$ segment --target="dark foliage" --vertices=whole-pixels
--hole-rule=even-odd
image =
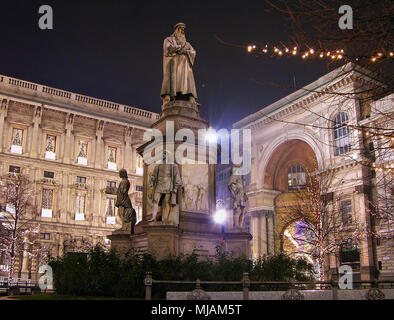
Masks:
[[[152,272],[153,279],[160,280],[194,281],[198,279],[208,281],[241,281],[243,272],[249,272],[251,280],[262,281],[279,281],[291,279],[298,280],[310,280],[313,275],[312,266],[302,260],[295,260],[283,254],[279,254],[263,258],[254,262],[245,258],[232,258],[218,249],[215,259],[201,259],[195,254],[174,257],[170,256],[161,260],[157,260],[149,254],[129,254],[122,258],[113,251],[107,253],[99,247],[95,247],[87,255],[67,255],[51,260],[50,264],[53,269],[55,288],[58,294],[68,294],[82,296],[102,296],[143,298],[145,293],[144,280],[146,271]],[[153,298],[165,298],[165,291],[189,291],[194,289],[196,285],[172,284],[153,284]],[[242,290],[242,286],[224,285],[208,285],[203,288],[210,291],[219,290]],[[267,287],[255,286],[252,290],[268,290]]]

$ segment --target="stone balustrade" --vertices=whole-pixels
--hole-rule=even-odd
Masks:
[[[130,106],[124,105],[109,101],[95,98],[58,89],[10,77],[4,75],[0,75],[0,93],[21,93],[28,96],[37,97],[51,101],[82,107],[87,107],[95,109],[98,111],[104,111],[133,119],[138,121],[152,123],[159,119],[160,115],[152,112]]]

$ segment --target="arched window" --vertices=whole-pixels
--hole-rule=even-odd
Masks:
[[[296,189],[305,187],[306,183],[306,178],[305,169],[300,165],[294,165],[289,168],[288,173],[288,185],[289,189]]]
[[[350,150],[350,142],[349,129],[347,125],[348,121],[348,116],[345,112],[341,112],[336,115],[334,119],[333,134],[334,150],[334,154],[335,156],[345,154],[349,152]]]

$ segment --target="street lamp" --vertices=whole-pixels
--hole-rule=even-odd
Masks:
[[[219,207],[216,211],[213,217],[215,223],[220,224],[221,228],[222,243],[221,245],[223,250],[223,248],[225,239],[224,236],[224,226],[226,219],[227,213],[225,209]]]
[[[221,232],[223,240],[224,240],[224,226],[226,219],[227,214],[226,210],[222,208],[223,209],[219,209],[215,212],[214,219],[215,223],[220,224],[221,226]]]
[[[223,225],[226,219],[227,214],[225,209],[220,209],[216,211],[214,217],[214,221],[219,224]]]
[[[212,128],[210,127],[207,131],[206,136],[205,134],[205,139],[209,142],[207,143],[213,144],[217,142],[218,136],[216,133],[216,131]]]

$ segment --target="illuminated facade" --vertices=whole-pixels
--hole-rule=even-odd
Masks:
[[[253,237],[252,250],[254,258],[275,252],[283,251],[295,254],[305,251],[302,244],[303,240],[309,236],[302,222],[281,218],[290,216],[289,210],[294,209],[296,198],[306,187],[306,174],[325,174],[333,179],[322,194],[327,203],[339,213],[338,223],[347,230],[356,224],[365,226],[368,230],[357,243],[342,244],[336,252],[327,256],[325,262],[326,274],[330,274],[342,264],[350,264],[356,276],[364,280],[371,279],[379,269],[380,277],[392,277],[394,273],[394,261],[392,221],[392,214],[386,220],[378,218],[373,207],[381,206],[381,201],[376,195],[383,195],[391,206],[392,213],[393,134],[388,128],[393,128],[392,116],[394,111],[393,95],[377,99],[379,101],[367,100],[361,95],[348,94],[376,87],[376,82],[369,72],[352,64],[348,64],[327,74],[316,81],[234,124],[233,128],[252,129],[252,167],[248,187],[250,226]],[[360,128],[375,123],[383,124],[387,129],[384,137],[375,136],[370,139],[371,135]],[[386,139],[385,154],[380,158],[378,157],[382,139]],[[385,182],[381,187],[377,181],[380,175],[385,177]],[[373,169],[379,164],[385,163],[385,169]],[[371,237],[374,232],[379,237]]]
[[[5,76],[0,75],[0,172],[2,176],[10,172],[19,172],[27,175],[34,185],[36,207],[39,211],[40,239],[48,248],[52,256],[62,255],[64,251],[73,251],[73,244],[87,243],[93,245],[97,243],[108,244],[107,236],[120,227],[120,223],[115,206],[116,188],[120,180],[118,170],[124,167],[127,171],[131,185],[129,194],[140,220],[142,213],[142,162],[135,149],[142,144],[143,134],[158,117],[158,114],[133,107],[69,92]],[[15,276],[26,279],[34,276],[38,266],[35,260],[29,258],[27,254],[17,257]],[[0,264],[2,273],[6,275],[7,265],[7,258],[2,254]],[[2,209],[6,210],[3,202]]]

